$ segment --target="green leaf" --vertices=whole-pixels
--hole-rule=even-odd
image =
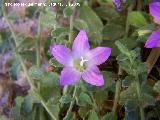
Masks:
[[[88,25],[87,24],[84,20],[80,19],[76,19],[74,22],[74,27],[79,30],[84,29],[87,31],[89,31]]]
[[[128,59],[128,57],[127,56],[123,54],[119,54],[116,59],[116,60],[120,61],[124,61]]]
[[[74,120],[73,117],[72,112],[69,112],[65,117],[63,120]]]
[[[126,24],[126,16],[117,16],[119,17],[115,17],[109,20],[108,24],[113,24],[120,25],[124,27]]]
[[[103,40],[101,32],[93,32],[91,35],[90,39],[94,41],[92,42],[97,45],[98,44],[99,46],[102,42],[102,38]]]
[[[62,27],[58,27],[60,28],[56,28],[56,29],[52,31],[51,36],[54,38],[62,36],[66,36],[67,35],[69,30],[67,29],[69,28]]]
[[[40,82],[40,91],[41,97],[42,95],[44,99],[47,100],[51,98],[51,97],[55,97],[56,98],[60,96],[61,92],[61,90],[59,86],[59,75],[57,73],[51,72],[47,72],[41,77]]]
[[[63,95],[60,100],[59,100],[61,104],[66,104],[71,102],[72,100],[72,99],[71,95],[67,94],[65,95]]]
[[[160,93],[160,81],[156,82],[153,88],[156,92]]]
[[[24,98],[22,97],[17,97],[16,100],[16,106],[14,106],[12,112],[12,116],[15,118],[13,119],[20,120],[21,114],[21,108],[23,101],[24,103]]]
[[[97,114],[93,109],[92,112],[91,110],[89,116],[88,120],[99,120],[99,118]]]
[[[41,24],[47,27],[55,28],[57,24],[56,19],[56,13],[51,10],[46,10],[45,12],[41,14],[40,18]]]
[[[80,15],[80,19],[84,20],[87,24],[88,26],[90,31],[94,31],[98,32],[96,31],[102,30],[103,26],[103,24],[101,20],[92,9],[88,6],[85,5],[81,7],[83,8],[80,9],[80,13],[79,17]]]
[[[101,119],[104,120],[117,120],[118,119],[117,114],[116,114],[112,112],[108,113]]]
[[[147,93],[142,93],[141,96],[141,104],[144,106],[150,105],[154,105],[155,103],[155,98],[149,94]]]
[[[48,72],[44,74],[41,79],[41,84],[42,84],[49,87],[58,86],[59,86],[59,75],[57,73],[53,72]]]
[[[57,119],[58,120],[59,120],[59,116],[60,106],[59,104],[53,105],[54,104],[51,105],[49,104],[47,105]],[[71,120],[71,119],[70,118],[70,120]]]
[[[41,105],[40,109],[39,118],[39,120],[47,120],[47,118],[45,116],[45,111],[43,107]]]
[[[138,98],[136,87],[135,83],[132,83],[128,88],[120,93],[120,103],[122,104],[126,104],[127,101],[132,101],[137,105],[133,107],[135,107],[139,105],[139,102],[137,98]]]
[[[29,70],[28,73],[31,78],[36,79],[41,79],[44,73],[40,68],[36,66],[32,66]]]
[[[102,6],[97,8],[96,7],[95,11],[101,18],[108,21],[112,19],[113,18],[119,17],[119,15],[117,11],[115,10],[116,9],[109,6]]]
[[[64,16],[67,17],[71,16],[73,12],[73,7],[69,6],[67,7],[65,7],[65,9],[63,11]]]
[[[95,95],[95,100],[98,105],[101,105],[107,98],[107,92],[104,90],[100,90],[96,92]]]
[[[21,65],[19,59],[15,57],[12,62],[11,71],[10,69],[11,75],[13,78],[13,79],[17,79],[18,76],[21,69]]]
[[[138,42],[139,41],[135,40],[135,38],[130,36],[129,38],[125,39],[120,39],[119,41],[126,47],[130,50],[133,49],[138,46]]]
[[[97,15],[89,6],[85,5],[81,7],[79,11],[79,18],[87,23],[88,29],[89,29],[88,34],[89,32],[89,37],[90,37],[92,41],[96,41],[98,37],[98,39],[101,39],[102,38],[102,34],[100,34],[103,28],[103,24],[101,20]],[[95,38],[93,37],[95,33],[96,35],[97,33],[97,37]]]
[[[147,66],[145,63],[141,63],[141,61],[138,65],[137,69],[137,73],[142,74],[142,73],[147,74],[147,69],[148,71]]]
[[[131,54],[127,47],[120,42],[121,41],[116,41],[115,43],[118,48],[121,52],[122,53],[129,57],[131,56]]]
[[[131,85],[131,84],[134,80],[135,78],[132,76],[126,76],[124,80],[122,80],[122,85],[123,87],[127,87]]]
[[[141,12],[137,11],[133,11],[135,12],[130,12],[128,16],[128,22],[132,25],[136,27],[141,27],[147,25],[147,21]]]
[[[125,120],[139,120],[140,119],[139,116],[139,110],[138,109],[140,108],[137,107],[137,103],[133,101],[127,101],[125,105]]]
[[[59,63],[56,59],[52,58],[51,58],[49,62],[50,64],[54,66],[59,68],[63,67],[63,65]]]
[[[79,96],[79,100],[78,98],[80,104],[84,105],[83,104],[83,103],[87,103],[91,105],[92,105],[92,101],[89,95],[83,92],[81,92]]]
[[[103,71],[102,73],[104,77],[105,81],[104,89],[103,90],[109,89],[110,90],[111,89],[112,90],[114,84],[116,79],[117,79],[117,75],[115,73],[108,71]],[[105,95],[104,97],[106,97]]]
[[[83,106],[85,107],[81,106],[78,111],[79,115],[83,118],[85,118],[89,112],[91,108],[88,106]]]
[[[136,48],[135,49],[130,51],[131,56],[133,60],[136,60],[140,55],[140,50],[142,50],[138,47]],[[143,63],[140,62],[139,64],[141,64],[141,66],[144,66]],[[138,61],[138,60],[137,59],[137,61]]]
[[[33,92],[29,92],[29,93],[24,99],[23,106],[22,107],[24,112],[27,113],[31,112],[33,107],[34,102],[35,103],[39,103],[40,102],[38,98]]]
[[[40,92],[44,99],[47,100],[51,98],[51,97],[55,97],[56,98],[60,96],[61,92],[59,85],[59,75],[56,73],[50,72],[45,73],[41,78],[40,83]]]
[[[25,38],[27,39],[23,39],[20,43],[16,49],[17,51],[21,51],[25,49],[30,48],[34,46],[36,42],[37,41],[30,38]]]
[[[126,61],[118,61],[118,63],[122,68],[124,70],[129,74],[132,75],[134,75],[133,70],[131,67],[130,62],[129,60],[124,60]]]

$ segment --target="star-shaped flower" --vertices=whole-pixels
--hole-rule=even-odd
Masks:
[[[67,85],[72,85],[74,84],[81,79],[81,77],[88,83],[96,86],[100,86],[104,85],[104,81],[103,76],[100,71],[97,65],[99,65],[106,61],[109,57],[111,53],[111,48],[107,47],[99,47],[92,49],[90,49],[90,47],[87,35],[85,31],[86,30],[81,30],[75,39],[73,43],[72,49],[70,49],[63,45],[52,45],[50,46],[50,50],[52,54],[58,62],[64,65],[64,68],[61,73],[60,79],[60,83],[62,86]]]

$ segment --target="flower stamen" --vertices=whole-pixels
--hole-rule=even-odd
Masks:
[[[83,67],[84,63],[88,61],[89,60],[85,59],[81,56],[80,66]]]

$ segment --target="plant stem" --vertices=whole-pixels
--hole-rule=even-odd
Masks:
[[[73,18],[74,18],[72,14],[70,17],[70,26],[69,39],[69,43],[71,44],[73,40]]]
[[[72,107],[73,108],[76,98],[77,86],[75,84],[75,86],[72,98],[73,100],[71,102],[68,110],[65,117],[64,118],[65,120],[72,111]]]
[[[121,78],[123,71],[119,65],[118,76],[118,80],[116,82],[116,90],[114,100],[112,111],[113,112],[116,114],[117,105],[118,105],[119,98],[121,87]]]
[[[63,89],[63,95],[65,95],[67,93],[68,89],[68,85],[65,85]]]
[[[41,103],[46,110],[52,118],[54,120],[58,120],[56,118],[52,113],[52,112],[48,107],[45,101],[41,98]]]
[[[116,113],[116,111],[119,99],[120,91],[121,85],[121,81],[119,80],[117,80],[116,85],[116,90],[114,100],[113,109],[112,107],[112,112]]]
[[[90,93],[89,91],[90,96],[92,100],[95,111],[99,112],[98,111],[98,107],[96,101],[95,101],[93,93]]]
[[[40,48],[41,34],[41,11],[40,13],[38,23],[38,30],[37,35],[36,48],[36,62],[38,67],[40,67]]]
[[[139,79],[137,74],[136,77],[136,87],[138,98],[139,103],[141,99],[141,89]],[[144,111],[142,107],[141,108],[141,104],[139,107],[140,111],[140,116],[141,120],[145,120],[144,113]]]

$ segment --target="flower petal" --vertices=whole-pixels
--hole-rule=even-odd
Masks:
[[[71,50],[66,47],[67,46],[61,45],[51,45],[50,48],[50,50],[52,54],[56,59],[58,62],[66,66],[72,66],[72,63]]]
[[[60,85],[64,86],[65,85],[70,85],[74,84],[78,81],[80,80],[81,75],[82,74],[74,69],[75,68],[70,67],[66,67],[62,70],[60,78]]]
[[[82,78],[88,83],[96,86],[100,86],[104,85],[104,81],[103,76],[100,72],[97,66],[92,67],[94,66],[91,67],[93,68],[89,68],[86,72],[83,73]]]
[[[160,24],[160,2],[154,2],[150,3],[149,7],[150,5],[150,13],[154,18],[154,22]]]
[[[146,43],[145,44],[146,49],[147,48],[160,47],[160,29],[159,29],[155,31],[150,35],[150,36]]]
[[[99,47],[95,48],[89,51],[86,56],[87,57],[89,61],[88,62],[89,65],[99,65],[105,62],[109,57],[111,53],[112,49],[108,47]]]
[[[82,54],[86,51],[88,51],[90,47],[89,44],[87,34],[85,30],[80,30],[80,31],[75,39],[73,43],[72,50],[77,54]]]

